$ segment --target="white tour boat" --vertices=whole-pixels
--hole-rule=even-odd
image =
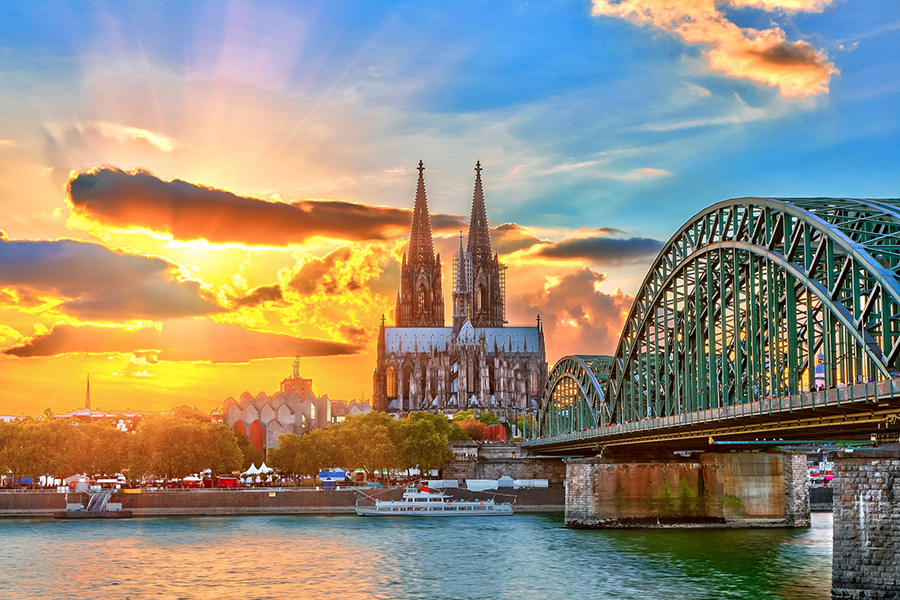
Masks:
[[[361,506],[357,500],[356,513],[360,516],[427,516],[431,517],[448,516],[507,516],[513,514],[513,506],[509,503],[495,503],[494,499],[484,500],[456,500],[442,492],[412,485],[407,487],[402,500],[398,501],[385,501],[374,499],[374,506]]]

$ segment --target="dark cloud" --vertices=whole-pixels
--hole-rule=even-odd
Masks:
[[[346,325],[340,327],[341,334],[347,339],[351,340],[353,343],[362,344],[367,340],[367,331],[363,328],[358,328]]]
[[[540,256],[553,259],[582,259],[590,262],[595,265],[617,265],[650,260],[656,256],[663,246],[663,242],[648,238],[611,238],[602,236],[598,236],[579,238],[572,238],[543,246],[535,253]]]
[[[819,52],[806,43],[790,43],[786,41],[782,41],[762,50],[748,50],[747,53],[760,59],[764,62],[782,67],[789,67],[806,66],[819,67],[822,60]]]
[[[292,278],[288,286],[302,294],[308,295],[315,292],[317,288],[321,288],[326,294],[333,295],[341,292],[339,272],[336,268],[350,259],[353,251],[348,247],[342,247],[332,252],[320,259],[312,259],[305,263]]]
[[[20,286],[0,289],[0,305],[13,306],[20,308],[31,308],[39,306],[44,303],[37,292],[31,289]]]
[[[5,354],[21,357],[49,356],[77,352],[101,353],[130,352],[143,358],[151,357],[148,364],[154,361],[207,361],[217,363],[244,363],[254,359],[279,358],[299,356],[327,356],[356,354],[362,349],[358,345],[314,339],[294,337],[286,334],[249,331],[236,325],[216,323],[208,319],[183,319],[164,323],[162,329],[109,327],[89,325],[58,324],[47,333],[38,335],[21,345],[5,350]]]
[[[68,184],[69,196],[74,212],[103,225],[125,228],[136,227],[167,233],[180,240],[204,239],[210,242],[276,246],[301,243],[311,237],[320,236],[355,241],[392,239],[409,231],[412,215],[411,209],[401,209],[330,200],[306,200],[289,203],[266,201],[179,180],[165,181],[146,171],[127,172],[112,168],[103,168],[76,175]],[[432,224],[436,231],[465,228],[465,218],[457,215],[432,215]]]
[[[282,289],[279,284],[272,284],[274,285],[260,286],[251,290],[243,297],[236,300],[233,305],[234,308],[245,307],[253,307],[268,302],[275,302],[284,303],[284,299]]]
[[[548,240],[541,240],[537,238],[526,228],[514,223],[505,223],[491,229],[491,236],[495,251],[502,255],[529,248],[537,244],[546,243]]]
[[[173,275],[175,265],[161,258],[115,252],[102,245],[71,240],[52,241],[0,241],[0,285],[52,294],[62,298],[61,309],[76,317],[112,320],[157,319],[211,314],[222,310],[210,294],[204,292],[197,281],[179,281]]]

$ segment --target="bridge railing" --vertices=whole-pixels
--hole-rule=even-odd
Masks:
[[[526,440],[523,445],[530,446],[555,445],[586,439],[618,438],[634,433],[655,430],[676,429],[704,423],[780,414],[803,410],[876,402],[880,399],[900,395],[900,377],[884,380],[772,398],[762,398],[755,401],[663,417],[651,417],[633,422],[626,422]]]

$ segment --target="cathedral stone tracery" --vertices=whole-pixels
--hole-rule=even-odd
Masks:
[[[472,408],[491,409],[497,412],[530,410],[536,406],[547,376],[547,366],[541,322],[531,327],[506,327],[505,312],[505,268],[492,248],[481,178],[482,166],[478,162],[467,244],[460,233],[459,249],[453,261],[452,326],[445,328],[440,256],[435,257],[424,183],[424,166],[419,162],[419,176],[408,251],[402,262],[400,288],[397,299],[394,327],[386,327],[383,316],[378,338],[377,363],[373,378],[373,397],[375,410],[404,412],[414,410],[451,413]]]

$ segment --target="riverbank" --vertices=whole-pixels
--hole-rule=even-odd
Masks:
[[[122,503],[122,510],[130,510],[134,516],[201,516],[305,514],[354,514],[357,500],[368,501],[364,494],[383,500],[398,500],[402,498],[403,488],[380,490],[369,488],[354,488],[331,490],[284,488],[249,488],[243,489],[126,490],[116,493],[111,501]],[[565,508],[565,490],[562,486],[544,489],[528,489],[476,492],[465,490],[448,490],[453,497],[463,499],[494,499],[498,502],[513,502],[517,513],[563,512]],[[54,512],[66,508],[66,494],[40,490],[18,490],[14,491],[0,491],[0,517],[52,517]],[[67,501],[86,503],[87,494],[69,493]]]

